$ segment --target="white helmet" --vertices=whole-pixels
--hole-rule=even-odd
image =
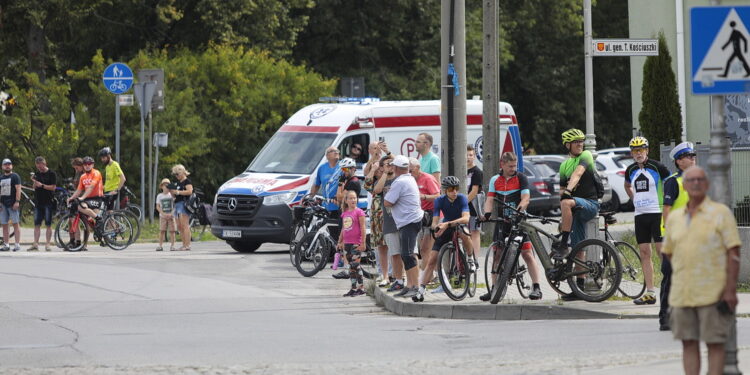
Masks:
[[[356,162],[351,158],[345,158],[339,162],[339,167],[343,169],[344,168],[352,168],[356,167]]]

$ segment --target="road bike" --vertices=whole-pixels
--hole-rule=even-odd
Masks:
[[[551,219],[529,214],[496,199],[499,204],[505,208],[505,215],[510,221],[511,227],[506,239],[503,253],[493,270],[496,276],[490,292],[490,302],[495,304],[501,301],[505,295],[509,280],[520,255],[520,247],[525,241],[530,241],[541,263],[550,286],[559,294],[563,295],[571,293],[582,300],[590,302],[600,302],[606,300],[616,292],[622,276],[622,268],[617,251],[608,242],[593,238],[585,239],[574,246],[570,253],[560,259],[550,257],[549,252],[560,240],[558,236],[549,233],[526,220],[533,219],[548,223]],[[540,236],[547,237],[551,243],[550,247],[546,246]],[[566,280],[571,292],[567,292],[563,284]],[[583,280],[583,286],[579,286],[577,279]]]
[[[68,213],[61,218],[56,227],[55,232],[56,241],[63,244],[65,251],[80,251],[86,249],[90,234],[93,234],[94,240],[103,246],[107,246],[114,250],[122,250],[128,247],[132,243],[132,239],[134,235],[133,229],[127,216],[121,212],[113,211],[106,211],[102,213],[102,218],[99,223],[86,215],[80,213],[78,209],[78,201],[72,200],[68,207]]]
[[[490,245],[487,250],[484,263],[484,271],[485,283],[488,293],[491,293],[492,287],[496,279],[498,267],[497,266],[501,259],[505,247],[505,243],[504,239],[496,238]],[[523,257],[519,257],[508,279],[508,286],[515,283],[519,293],[522,298],[527,299],[533,286],[528,266]],[[499,225],[510,222],[504,218],[497,219],[489,219],[481,221],[480,224],[491,223],[495,223]],[[556,220],[548,219],[551,222],[557,222]]]
[[[617,220],[614,216],[616,212],[600,212],[599,215],[604,218],[604,227],[599,229],[605,234],[605,241],[609,242],[618,252],[622,266],[622,278],[618,288],[619,292],[623,295],[632,299],[637,299],[645,292],[646,286],[639,251],[630,244],[623,241],[616,241],[608,229],[609,225],[615,224]]]
[[[443,289],[447,296],[453,300],[458,301],[463,299],[468,295],[474,297],[476,290],[476,272],[472,270],[469,265],[467,256],[461,242],[460,233],[468,237],[470,234],[465,225],[458,225],[452,232],[450,241],[442,245],[437,254],[437,266],[438,278]],[[435,233],[431,228],[431,234],[435,239]]]

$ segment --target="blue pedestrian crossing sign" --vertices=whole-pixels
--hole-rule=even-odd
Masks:
[[[114,94],[121,94],[127,92],[131,87],[133,83],[133,71],[124,63],[117,62],[111,64],[104,70],[103,77],[103,84],[108,90]]]

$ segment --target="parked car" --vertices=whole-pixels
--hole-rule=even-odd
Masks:
[[[620,161],[629,159],[627,158],[611,154],[598,155],[596,160],[597,164],[597,169],[607,174],[613,192],[611,200],[602,205],[602,209],[608,211],[616,211],[622,208],[626,208],[631,205],[630,198],[627,194],[624,186],[625,170],[628,166]]]
[[[559,190],[559,174],[543,163],[536,163],[526,159],[524,161],[524,174],[528,179],[531,199],[529,204],[528,211],[532,213],[544,215],[559,213],[559,205],[560,201]]]
[[[567,158],[567,156],[561,155],[529,155],[523,157],[527,160],[537,163],[545,164],[554,171],[559,171],[560,166]],[[603,206],[608,205],[613,196],[611,184],[608,176],[604,171],[606,168],[602,164],[597,161],[596,166],[604,187],[604,195],[601,200]],[[558,177],[558,184],[559,182],[559,175]]]
[[[620,147],[616,148],[610,148],[599,150],[597,150],[597,154],[600,155],[614,155],[612,156],[618,155],[631,156],[631,151],[629,147]]]

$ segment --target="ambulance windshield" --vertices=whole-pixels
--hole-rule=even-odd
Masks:
[[[265,173],[311,174],[321,161],[327,147],[331,146],[337,134],[325,133],[285,132],[277,132],[268,142],[247,168],[246,172]]]

